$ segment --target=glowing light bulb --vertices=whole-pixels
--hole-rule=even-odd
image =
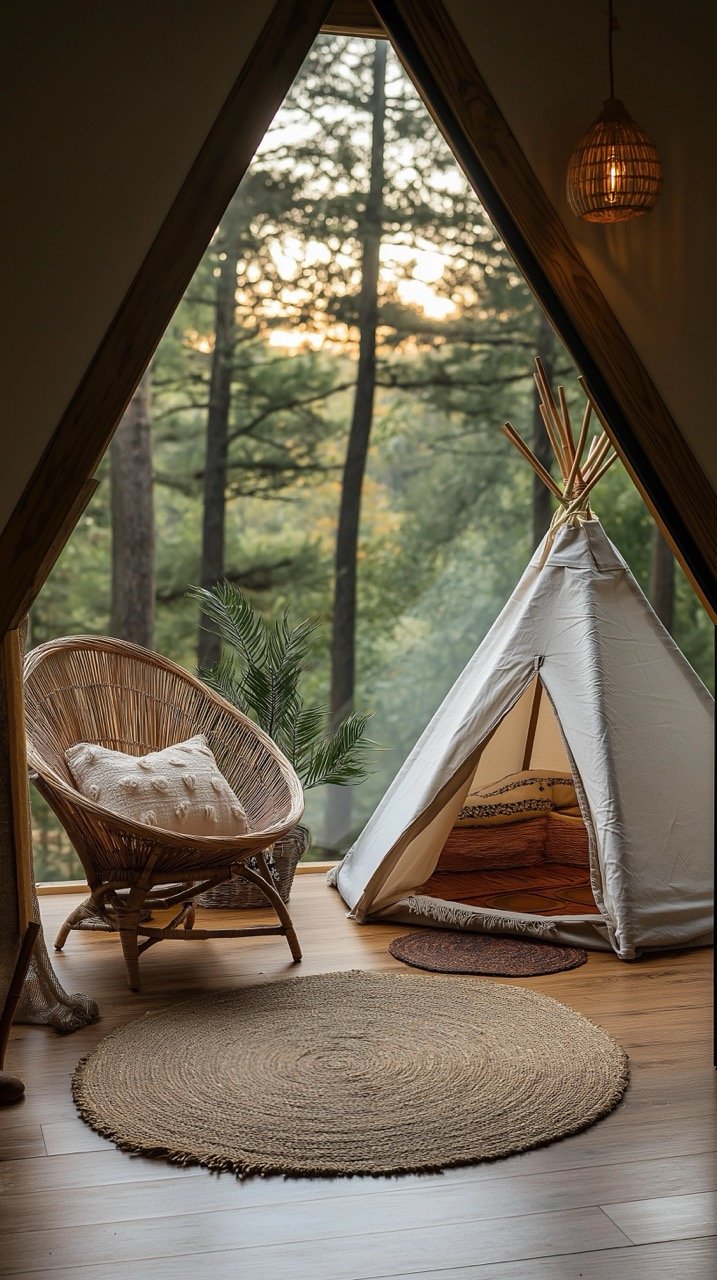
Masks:
[[[636,125],[619,100],[608,99],[600,115],[581,138],[570,159],[566,186],[568,202],[573,212],[589,221],[620,221],[637,216],[652,209],[658,197],[662,183],[662,166],[658,152],[648,136]]]

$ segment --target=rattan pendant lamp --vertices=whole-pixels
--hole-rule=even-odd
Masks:
[[[623,221],[649,212],[655,206],[662,184],[662,164],[656,146],[630,116],[621,100],[614,97],[613,34],[617,24],[613,11],[613,0],[609,0],[608,17],[608,49],[610,96],[604,103],[602,112],[579,141],[570,158],[567,177],[567,196],[570,207],[576,215],[593,222],[614,222]]]

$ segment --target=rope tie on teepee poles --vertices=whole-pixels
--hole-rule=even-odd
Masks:
[[[554,397],[540,359],[536,356],[534,377],[540,398],[539,409],[560,473],[560,484],[541,463],[510,423],[505,423],[501,430],[527,461],[559,503],[546,537],[539,567],[543,567],[550,553],[558,530],[562,527],[576,527],[594,518],[589,503],[589,496],[594,487],[617,458],[604,418],[583,378],[578,379],[587,399],[580,430],[576,439],[563,386],[558,386],[558,399]],[[592,440],[585,455],[585,448],[592,412],[603,428]]]

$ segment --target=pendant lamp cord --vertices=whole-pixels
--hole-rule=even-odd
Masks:
[[[613,10],[613,0],[608,0],[609,37],[608,42],[609,67],[610,99],[614,99],[614,81],[613,58],[613,33],[617,26],[617,21],[615,18]]]

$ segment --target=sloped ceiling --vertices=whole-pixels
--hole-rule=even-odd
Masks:
[[[695,0],[677,6],[669,0],[617,0],[616,9],[620,27],[614,38],[616,90],[635,119],[654,139],[663,158],[665,179],[659,202],[651,215],[613,226],[590,224],[575,217],[567,205],[564,182],[567,157],[608,96],[605,0],[509,0],[444,0],[449,12],[533,169],[711,483],[717,490],[717,446],[713,385],[714,337],[717,327],[717,279],[714,220],[717,203],[717,113],[714,108],[714,51],[717,46],[717,5]]]
[[[0,528],[4,525],[125,294],[273,5],[272,0],[73,0],[70,5],[51,0],[30,0],[6,8],[3,25],[4,65],[1,77],[0,151],[7,180],[0,206],[0,241],[3,251],[3,301],[7,321],[0,349],[2,397],[2,485],[0,489]]]
[[[6,13],[4,47],[13,55],[1,78],[5,103],[1,140],[6,172],[13,175],[0,206],[0,233],[5,254],[4,289],[9,326],[0,346],[3,393],[3,482],[0,498],[0,529],[4,526],[140,264],[272,7],[272,0],[123,0],[74,0],[70,7],[51,0],[33,0]],[[446,6],[512,129],[709,478],[717,488],[717,447],[710,413],[716,286],[708,212],[717,206],[716,178],[707,163],[716,148],[705,132],[712,121],[710,53],[714,46],[714,7],[692,0],[676,11],[663,0],[622,0],[616,62],[618,90],[639,122],[652,133],[665,158],[666,188],[653,215],[609,229],[578,222],[567,209],[563,189],[566,157],[606,94],[603,0],[510,0],[446,0]]]

